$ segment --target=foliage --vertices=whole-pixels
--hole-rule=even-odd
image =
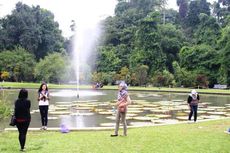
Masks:
[[[18,2],[15,9],[12,12],[12,14],[8,15],[0,21],[1,28],[0,33],[1,36],[0,41],[0,50],[12,50],[15,46],[20,45],[31,53],[35,55],[36,59],[42,58],[46,55],[51,51],[59,51],[63,46],[64,39],[61,35],[61,31],[59,30],[58,23],[54,21],[54,16],[49,10],[42,9],[38,6],[29,7],[28,5]]]
[[[100,72],[94,72],[92,75],[92,81],[95,82],[99,82],[103,84],[103,85],[114,84],[115,84],[115,73],[113,72],[108,73]]]
[[[210,81],[211,85],[212,85],[219,82],[217,80],[219,72],[220,64],[219,59],[218,52],[210,46],[208,45],[203,44],[201,45],[196,45],[192,47],[183,47],[180,52],[181,66],[186,69],[196,74],[203,74],[207,76],[209,81]]]
[[[225,83],[230,84],[230,59],[229,61],[230,57],[230,25],[227,26],[223,29],[222,30],[221,37],[218,43],[220,50],[220,56],[221,68],[221,72],[222,80],[225,80]]]
[[[1,77],[0,75],[1,80],[5,80],[4,81],[10,78],[10,76],[9,72],[5,71],[4,71],[2,72],[1,73]]]
[[[131,79],[130,73],[129,69],[125,66],[126,67],[122,67],[119,73],[115,75],[115,79],[118,80],[123,80],[127,83],[129,84],[131,82],[130,78]]]
[[[188,9],[188,0],[177,0],[177,4],[179,7],[179,16],[181,21],[183,22],[183,20],[185,20],[186,15],[187,17]]]
[[[48,82],[58,83],[65,80],[65,76],[67,72],[66,71],[66,59],[65,55],[64,55],[60,53],[53,53],[51,54],[50,54],[43,59],[40,60],[37,64],[35,68],[35,76],[37,79],[38,80]]]
[[[200,87],[204,87],[207,88],[209,83],[208,80],[208,78],[204,75],[198,75],[196,79],[196,85]]]
[[[9,77],[11,81],[28,81],[33,80],[33,75],[34,71],[35,61],[33,54],[30,53],[21,47],[17,47],[13,50],[7,50],[0,52],[0,71],[7,71],[5,72],[9,73]]]
[[[192,87],[197,86],[212,87],[215,83],[230,84],[229,51],[229,29],[230,17],[229,0],[220,0],[211,4],[205,0],[176,0],[179,7],[179,12],[165,7],[166,0],[118,0],[115,10],[115,15],[107,17],[102,23],[102,29],[103,33],[100,44],[90,56],[91,59],[98,53],[96,61],[90,60],[93,63],[87,63],[81,68],[87,71],[80,72],[80,82],[84,83],[92,81],[101,82],[105,84],[115,84],[116,80],[124,80],[131,85],[146,85],[151,83],[165,85],[189,86]],[[58,23],[54,21],[54,14],[48,10],[44,9],[39,6],[29,6],[19,2],[16,6],[12,13],[0,19],[0,69],[1,79],[9,81],[38,81],[43,80],[51,82],[68,82],[68,80],[75,80],[74,66],[70,62],[72,56],[71,52],[73,45],[73,36],[63,39]],[[14,50],[24,50],[31,55],[22,53],[24,57],[13,55]],[[55,52],[60,52],[63,57],[57,56],[57,60],[50,56]],[[70,26],[72,32],[76,26],[73,20]],[[91,65],[95,73],[91,73]],[[19,62],[23,59],[28,59],[24,62]],[[145,77],[141,80],[141,75]],[[64,55],[67,51],[68,56]],[[22,69],[21,64],[24,64]],[[167,80],[172,77],[173,79]]]
[[[100,56],[99,54],[99,59],[96,61],[98,61],[97,65],[97,69],[100,73],[100,71],[107,72],[117,71],[121,68],[119,67],[121,62],[121,61],[117,56],[115,52],[116,51],[114,47],[109,46],[107,47],[102,47],[99,52]]]
[[[4,90],[0,90],[0,120],[5,118],[9,116],[11,112],[10,108],[9,103],[6,99],[6,95],[4,95]]]
[[[151,79],[153,84],[153,86],[159,86],[157,87],[167,86],[171,86],[175,85],[173,73],[172,75],[169,71],[165,70],[162,72],[156,72]]]
[[[180,29],[177,29],[176,26],[175,26],[171,24],[166,24],[159,27],[159,32],[161,36],[161,38],[160,45],[163,52],[165,53],[166,57],[166,67],[169,71],[169,72],[173,73],[173,67],[172,65],[173,61],[178,61],[179,57],[178,56],[179,51],[183,45],[183,40],[184,42],[185,37]]]
[[[199,24],[195,34],[196,38],[196,43],[199,44],[203,44],[201,43],[207,44],[214,47],[216,46],[218,38],[220,37],[220,25],[217,23],[215,18],[202,13],[199,16],[200,24]]]
[[[135,71],[135,75],[138,83],[138,85],[143,86],[141,85],[146,85],[148,80],[147,81],[148,77],[147,73],[149,68],[147,65],[138,65]]]
[[[194,87],[195,85],[195,75],[192,71],[188,71],[184,68],[181,68],[177,62],[173,62],[173,67],[175,72],[174,75],[177,86],[184,87]]]

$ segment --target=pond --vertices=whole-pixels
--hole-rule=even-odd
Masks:
[[[72,90],[51,89],[50,92],[51,96],[49,111],[49,116],[48,127],[60,127],[61,124],[65,124],[69,127],[75,128],[96,127],[108,126],[113,127],[115,123],[115,111],[114,106],[117,94],[117,90],[81,90],[79,99],[77,99],[75,95],[76,91]],[[174,123],[187,120],[187,116],[189,111],[186,102],[188,94],[186,93],[151,92],[141,91],[128,91],[133,102],[128,108],[127,119],[128,126],[143,125],[151,125],[165,123]],[[199,105],[198,120],[226,117],[230,116],[230,96],[226,95],[200,94],[201,100],[201,104]],[[40,114],[38,109],[37,94],[37,90],[31,89],[29,92],[29,98],[32,104],[31,109],[31,113],[32,119],[30,127],[41,127]],[[13,109],[14,102],[18,95],[19,90],[0,90],[1,94],[11,103],[11,108]],[[0,126],[1,129],[8,127],[9,119],[5,119]]]

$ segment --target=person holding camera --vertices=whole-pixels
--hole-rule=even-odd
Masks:
[[[49,101],[49,95],[48,88],[46,83],[42,83],[38,91],[38,95],[39,107],[41,117],[41,121],[42,125],[41,130],[47,130],[48,117]]]

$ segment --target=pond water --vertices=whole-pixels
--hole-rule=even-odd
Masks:
[[[60,127],[61,124],[65,124],[69,127],[80,128],[89,127],[114,126],[115,120],[115,113],[113,108],[117,94],[117,90],[81,90],[79,99],[76,98],[75,93],[77,91],[71,90],[51,89],[50,92],[51,96],[49,111],[49,116],[48,127]],[[129,106],[127,117],[127,122],[129,126],[142,124],[143,125],[177,122],[187,120],[188,109],[186,102],[188,94],[186,93],[175,93],[157,92],[135,91],[128,91],[133,102],[133,104]],[[202,104],[199,105],[198,119],[206,119],[224,117],[230,116],[230,96],[226,95],[200,94]],[[37,94],[37,90],[29,90],[29,98],[32,104],[31,109],[32,120],[30,127],[41,127],[41,123],[40,114],[38,110]],[[1,94],[11,103],[11,108],[13,109],[14,102],[18,95],[19,90],[0,90]],[[8,127],[9,118],[3,121],[2,120],[0,127],[2,129]]]

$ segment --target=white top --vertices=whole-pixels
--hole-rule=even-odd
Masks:
[[[47,99],[44,100],[44,99],[40,100],[39,101],[39,106],[48,106],[49,104],[49,100]],[[47,93],[46,91],[45,96],[48,97],[48,92]],[[42,97],[42,93],[41,94],[40,92],[39,97]]]

